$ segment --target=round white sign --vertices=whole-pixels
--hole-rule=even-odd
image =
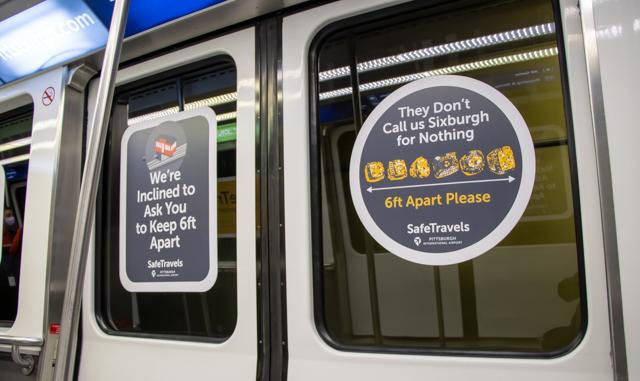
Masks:
[[[414,81],[394,91],[377,106],[366,120],[355,141],[350,163],[350,189],[355,208],[367,231],[389,252],[412,262],[430,265],[444,265],[462,262],[483,254],[499,243],[514,227],[522,215],[530,198],[535,177],[535,153],[532,139],[524,120],[516,108],[504,95],[485,83],[464,76],[439,76]]]

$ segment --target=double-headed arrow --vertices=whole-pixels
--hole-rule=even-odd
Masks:
[[[441,183],[423,184],[411,185],[399,186],[385,187],[373,188],[373,186],[367,187],[367,192],[371,193],[375,191],[385,190],[400,189],[408,188],[429,187],[450,185],[465,184],[475,183],[492,182],[501,182],[505,181],[509,183],[513,182],[516,179],[510,175],[506,178],[479,180],[462,181]]]

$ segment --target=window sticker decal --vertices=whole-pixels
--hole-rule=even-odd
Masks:
[[[205,292],[215,284],[217,273],[217,220],[216,115],[210,108],[201,108],[171,115],[132,126],[125,131],[121,145],[120,238],[120,278],[124,288],[131,292]]]
[[[351,196],[360,219],[369,233],[389,252],[412,262],[429,265],[444,265],[458,263],[477,257],[497,245],[515,226],[524,212],[530,198],[535,177],[535,153],[531,135],[523,118],[513,104],[493,87],[474,79],[461,76],[439,76],[417,80],[394,91],[375,108],[358,133],[351,156],[349,173]]]

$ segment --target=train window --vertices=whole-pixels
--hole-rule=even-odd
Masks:
[[[0,115],[0,164],[4,168],[5,184],[3,206],[3,219],[2,250],[0,254],[0,327],[10,327],[16,318],[18,306],[18,295],[20,284],[20,268],[22,253],[22,235],[26,197],[27,178],[33,117],[33,105],[29,105]]]
[[[333,24],[318,36],[310,52],[312,67],[312,164],[320,175],[313,188],[316,319],[326,339],[339,349],[413,353],[462,353],[507,356],[556,356],[576,346],[586,324],[579,215],[568,101],[563,71],[560,26],[551,0],[527,0],[474,3],[446,2],[425,8],[424,3],[416,2]],[[472,77],[495,87],[514,103],[525,119],[534,140],[537,168],[533,194],[523,217],[508,236],[486,254],[459,264],[436,267],[410,263],[386,251],[366,232],[355,211],[349,189],[349,160],[358,128],[379,102],[400,86],[416,79],[443,74],[454,74]]]
[[[99,246],[96,274],[98,286],[96,292],[98,317],[104,329],[113,334],[155,336],[220,341],[230,337],[235,327],[237,314],[236,281],[236,185],[235,181],[236,165],[235,119],[236,115],[236,67],[230,58],[221,57],[206,63],[206,69],[189,69],[179,73],[174,73],[117,89],[109,135],[108,149],[105,153],[98,219],[97,231]],[[125,129],[131,124],[178,112],[205,106],[211,107],[216,112],[217,120],[218,231],[209,233],[218,236],[218,276],[215,284],[209,291],[201,293],[130,293],[123,288],[119,278],[118,244],[119,238],[119,193],[120,143]]]

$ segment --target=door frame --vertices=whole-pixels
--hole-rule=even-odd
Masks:
[[[81,354],[79,368],[79,379],[116,379],[123,376],[122,371],[126,371],[126,377],[136,379],[146,378],[165,379],[195,375],[210,374],[214,368],[220,375],[235,379],[255,378],[255,367],[258,362],[257,340],[258,328],[256,265],[256,198],[255,173],[256,87],[255,32],[254,27],[248,27],[129,66],[119,71],[116,78],[117,86],[219,55],[228,55],[235,61],[237,74],[237,118],[236,185],[237,199],[242,201],[236,204],[237,222],[237,318],[235,330],[227,340],[221,343],[170,340],[154,337],[145,338],[111,335],[103,330],[96,318],[95,297],[95,231],[92,237],[92,252],[87,263],[88,269],[84,282]],[[97,80],[89,88],[88,110],[90,120],[97,93]],[[172,363],[170,367],[154,367],[147,364]],[[181,362],[171,361],[180,355]],[[137,353],[133,363],[131,353]]]
[[[309,134],[310,73],[309,52],[313,39],[323,28],[336,21],[406,2],[400,1],[373,0],[366,3],[355,1],[342,1],[283,18],[283,66],[284,122],[285,219],[297,223],[285,225],[286,251],[298,254],[286,258],[288,283],[297,286],[288,290],[287,299],[289,342],[289,374],[292,380],[353,376],[374,380],[381,376],[399,379],[413,379],[419,374],[428,374],[436,379],[493,378],[518,374],[518,378],[536,380],[574,372],[589,379],[611,378],[613,374],[610,359],[611,339],[609,335],[608,292],[606,280],[605,251],[602,235],[602,216],[600,206],[601,190],[597,181],[596,151],[594,143],[588,87],[588,73],[582,36],[580,13],[575,2],[560,0],[560,4],[571,109],[574,131],[582,222],[588,325],[581,343],[569,353],[550,359],[498,358],[349,352],[336,349],[327,343],[318,331],[314,315],[311,225]]]
[[[57,68],[27,79],[6,85],[0,91],[0,114],[31,103],[33,104],[32,140],[30,149],[29,168],[27,180],[27,190],[23,224],[24,228],[23,233],[22,262],[20,268],[20,281],[21,285],[18,296],[18,312],[13,325],[9,328],[0,328],[0,336],[25,337],[42,340],[44,336],[47,312],[49,263],[52,251],[52,244],[55,188],[58,183],[58,164],[60,153],[62,122],[61,116],[64,108],[64,88],[68,73],[67,68]],[[52,86],[55,95],[53,101],[46,106],[42,101],[43,91]],[[40,354],[40,347],[31,347],[21,352],[29,354]],[[10,346],[0,344],[0,352],[10,352]]]

